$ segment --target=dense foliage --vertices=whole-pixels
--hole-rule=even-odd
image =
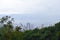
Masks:
[[[2,17],[0,20],[1,27],[0,28],[0,40],[60,40],[60,22],[55,24],[54,26],[51,26],[43,28],[40,29],[36,28],[32,30],[29,30],[21,31],[21,27],[20,26],[16,26],[16,28],[14,30],[13,21],[14,21],[13,18],[12,18],[9,16],[4,16],[6,17]]]

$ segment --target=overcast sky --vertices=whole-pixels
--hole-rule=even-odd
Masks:
[[[2,16],[6,14],[7,15],[9,15],[15,18],[17,22],[17,19],[19,23],[20,22],[26,23],[24,22],[30,22],[36,24],[43,24],[47,25],[52,24],[56,22],[60,21],[60,0],[0,0],[0,15]],[[17,15],[16,16],[16,14],[17,14]]]

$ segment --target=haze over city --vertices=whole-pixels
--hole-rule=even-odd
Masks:
[[[55,24],[55,23],[60,21],[60,0],[0,0],[0,17],[7,15],[8,15],[14,18],[17,23],[17,24],[22,23],[28,23],[29,22],[36,25],[42,25],[40,24],[48,25]]]

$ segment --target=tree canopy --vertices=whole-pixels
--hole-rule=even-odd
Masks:
[[[0,24],[4,25],[1,27],[0,25],[0,40],[60,40],[60,22],[56,23],[55,25],[42,28],[38,29],[40,28],[37,28],[30,30],[21,31],[22,28],[20,28],[22,27],[17,25],[14,30],[13,21],[14,19],[9,16],[5,16],[0,19]]]

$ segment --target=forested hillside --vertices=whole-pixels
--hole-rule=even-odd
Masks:
[[[21,27],[17,25],[15,29],[14,28],[13,21],[14,23],[14,18],[12,18],[9,16],[5,16],[1,18],[0,19],[0,40],[60,40],[60,22],[55,24],[56,25],[45,27],[40,29],[38,28],[32,29],[34,30],[27,30],[21,31],[22,28]]]

